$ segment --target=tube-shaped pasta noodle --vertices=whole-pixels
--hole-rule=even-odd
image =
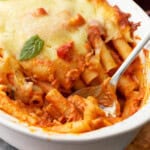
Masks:
[[[47,112],[49,116],[51,116],[52,119],[55,120],[53,119],[60,121],[62,121],[63,117],[61,113],[54,105],[50,103],[49,105],[48,103],[48,105],[44,107],[44,111],[46,111]],[[57,111],[56,112],[56,110],[57,110]]]
[[[99,64],[98,71],[99,74],[98,78],[100,82],[103,82],[106,78],[110,77],[108,75],[101,64],[100,62]]]
[[[69,96],[68,101],[72,102],[76,107],[77,109],[78,107],[78,109],[81,113],[81,115],[84,111],[86,104],[85,99],[83,97],[76,95],[72,95],[74,96]]]
[[[39,81],[36,83],[38,87],[39,86],[42,90],[42,91],[46,93],[50,91],[52,89],[52,85],[50,83],[42,81]]]
[[[35,59],[37,58],[26,61],[22,61],[21,64],[21,65],[25,73],[29,76],[34,76],[36,79],[44,81],[49,81],[49,82],[53,81],[54,77],[55,68],[54,64],[50,61],[45,59]]]
[[[79,79],[75,81],[73,87],[75,90],[78,90],[87,86],[85,84],[81,79]]]
[[[43,104],[43,98],[41,94],[32,94],[34,95],[30,98],[29,103],[31,105],[42,106]]]
[[[82,72],[82,77],[86,84],[90,84],[93,80],[97,78],[99,74],[99,70],[98,72],[100,63],[99,59],[99,56],[97,55],[93,55],[95,56],[91,56],[88,61],[87,64],[87,69],[86,67],[83,73]]]
[[[102,49],[100,55],[102,56],[100,58],[102,59],[100,59],[102,63],[105,68],[105,69],[108,73],[114,71],[112,70],[116,70],[118,65],[117,65],[110,52],[108,46],[107,46],[103,43]]]
[[[131,46],[122,38],[118,39],[112,41],[115,48],[118,52],[122,59],[125,60],[132,50]]]
[[[99,56],[95,55],[96,56],[92,56],[89,61],[88,68],[89,66],[90,71],[93,71],[93,75],[91,72],[92,76],[91,74],[91,80],[92,78],[91,82],[97,78],[98,78],[98,82],[101,82],[108,77],[108,75],[101,63],[99,59]],[[95,77],[94,75],[95,73]],[[96,75],[97,74],[99,75]]]
[[[18,118],[22,121],[26,121],[33,125],[36,124],[37,120],[38,122],[38,117],[36,115],[32,115],[32,109],[30,109],[23,104],[24,103],[19,102],[15,103],[17,102],[12,100],[2,91],[0,91],[0,98],[1,96],[0,103],[0,109],[3,110],[8,113]]]
[[[88,30],[88,40],[91,45],[92,48],[93,46],[95,53],[95,54],[100,56],[102,44],[103,44],[103,40],[101,39],[101,35],[104,35],[104,32],[102,27],[98,21],[93,21],[91,22],[90,22]]]
[[[128,75],[123,75],[120,79],[118,83],[117,89],[121,92],[121,94],[127,97],[131,94],[130,93],[137,89],[138,89],[138,84]]]
[[[68,101],[55,89],[52,89],[46,96],[47,101],[51,104],[55,106],[57,112],[58,110],[62,115],[63,116],[65,117],[66,121],[72,121],[79,120],[81,119],[81,115],[80,114],[73,104]]]
[[[143,95],[142,96],[139,92],[135,91],[131,93],[128,97],[125,102],[125,104],[122,115],[123,118],[126,118],[130,116],[136,112],[139,108],[141,99],[142,99]]]
[[[121,65],[122,61],[122,60],[118,54],[118,52],[114,50],[114,49],[109,47],[110,52],[113,58],[119,67]]]
[[[88,68],[83,72],[82,77],[86,84],[90,84],[94,79],[98,77],[98,72],[93,70],[91,70]]]
[[[108,72],[117,68],[117,64],[116,63],[111,55],[111,54],[108,48],[105,44],[101,37],[100,38],[101,33],[101,29],[98,23],[95,25],[90,27],[88,33],[89,31],[88,36],[89,41],[94,49],[95,53],[95,55],[99,55],[100,59],[99,59],[102,63],[105,68],[106,71]]]
[[[63,124],[55,126],[49,128],[53,131],[59,131],[63,133],[67,133],[70,132],[75,133],[79,133],[87,131],[90,131],[92,129],[98,129],[98,128],[107,126],[112,125],[107,119],[103,110],[99,108],[97,101],[97,100],[92,97],[88,97],[87,99],[82,98],[79,100],[83,100],[85,104],[85,106],[82,106],[85,108],[83,112],[83,119],[81,120],[76,121],[67,123],[62,125]]]
[[[43,105],[43,93],[42,89],[38,86],[37,85],[33,85],[30,92],[30,96],[28,93],[29,97],[28,95],[28,104],[33,105],[37,105],[35,106],[39,107]],[[25,88],[22,90],[26,92],[25,89]]]

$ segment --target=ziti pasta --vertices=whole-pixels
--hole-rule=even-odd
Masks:
[[[0,89],[0,109],[28,124],[46,129],[48,131],[63,133],[81,133],[109,126],[126,118],[135,113],[141,106],[145,93],[143,66],[139,58],[137,58],[124,74],[118,84],[117,91],[115,94],[108,88],[107,98],[96,99],[92,96],[85,98],[76,95],[72,95],[72,93],[84,87],[98,85],[103,83],[110,78],[132,50],[135,44],[135,40],[133,34],[140,23],[134,23],[129,21],[130,14],[122,12],[117,6],[112,6],[105,0],[7,0],[5,1],[0,1]],[[106,115],[104,111],[99,107],[100,104],[106,106],[112,106],[113,96],[117,97],[117,116],[113,117]]]

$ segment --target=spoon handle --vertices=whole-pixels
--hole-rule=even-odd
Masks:
[[[147,42],[149,41],[150,37],[150,32],[148,31],[141,41],[137,44],[137,45],[129,55],[127,58],[122,64],[112,77],[110,81],[110,85],[111,83],[115,88],[117,84],[119,79],[120,79],[121,76],[125,71],[128,67],[133,61],[135,58],[139,53]]]

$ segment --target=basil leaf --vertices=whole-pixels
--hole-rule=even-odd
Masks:
[[[27,60],[32,58],[36,56],[40,53],[43,48],[44,44],[44,41],[41,39],[40,38],[38,35],[35,35],[33,36],[25,42],[25,43],[21,51],[19,59],[19,60],[23,61],[21,60]]]

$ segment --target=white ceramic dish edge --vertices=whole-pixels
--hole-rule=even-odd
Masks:
[[[94,131],[82,134],[75,135],[73,134],[65,134],[67,135],[61,134],[47,134],[44,132],[40,130],[34,131],[36,132],[31,131],[31,129],[22,125],[20,124],[22,123],[16,123],[15,119],[6,114],[2,112],[0,112],[0,130],[1,130],[6,127],[8,129],[10,129],[8,131],[12,130],[13,132],[17,132],[17,134],[21,134],[27,136],[40,140],[49,140],[54,142],[63,143],[80,143],[91,142],[91,141],[95,142],[97,141],[106,139],[124,134],[128,132],[133,131],[140,128],[143,124],[150,120],[150,115],[149,117],[150,111],[150,99],[149,97],[148,103],[142,109],[132,116],[126,120],[123,121],[115,125]],[[127,12],[131,12],[132,14],[132,18],[130,18],[136,22],[141,21],[141,26],[144,26],[144,22],[145,22],[149,21],[149,17],[144,13],[142,9],[137,6],[132,0],[108,0],[113,4],[117,4],[123,10]],[[139,35],[142,37],[144,32],[147,29],[143,28],[140,28],[137,33]],[[12,144],[11,139],[7,138],[3,137],[0,133],[0,137],[7,141],[7,139],[10,144]],[[9,135],[9,132],[5,131],[8,133],[5,133]],[[135,133],[131,134],[134,136]],[[128,6],[129,7],[124,7],[124,6]],[[138,15],[135,14],[138,12]],[[105,150],[107,149],[106,147]]]

